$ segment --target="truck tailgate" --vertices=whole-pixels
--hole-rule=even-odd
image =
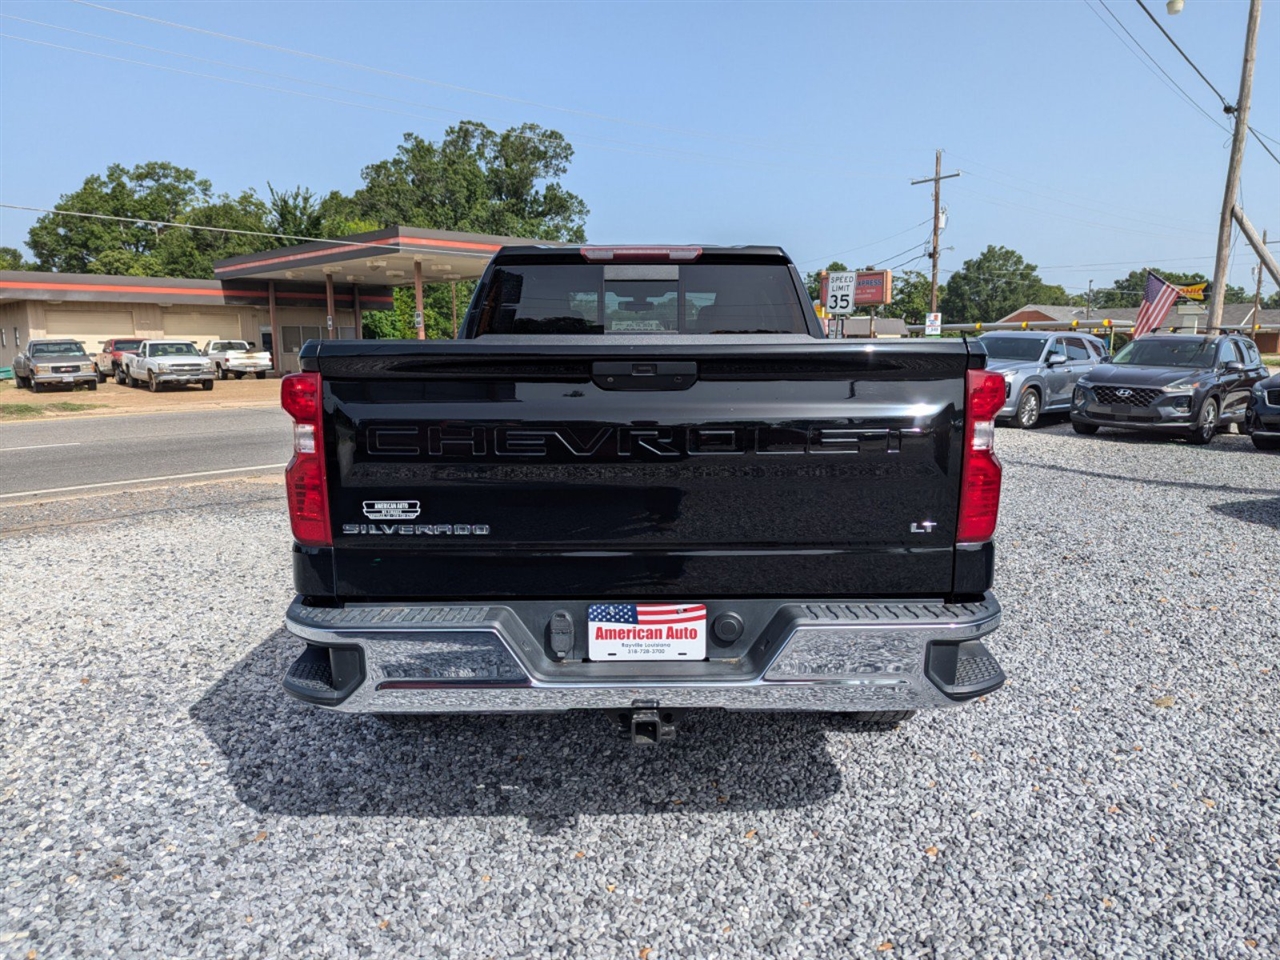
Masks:
[[[303,354],[304,369],[320,370],[324,389],[325,443],[337,593],[348,598],[618,597],[871,596],[944,594],[951,592],[963,437],[964,374],[971,361],[964,341],[824,342],[805,337],[540,337],[536,343],[493,336],[462,342],[312,344]]]

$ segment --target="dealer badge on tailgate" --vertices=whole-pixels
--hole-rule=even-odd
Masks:
[[[703,660],[706,655],[706,606],[701,604],[652,604],[602,603],[588,606],[589,655],[592,660]]]

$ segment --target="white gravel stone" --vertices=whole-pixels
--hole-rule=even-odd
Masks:
[[[1107,432],[1085,439],[1061,423],[1028,432],[1000,430],[997,446],[1006,468],[996,581],[1006,623],[990,644],[1012,680],[1004,690],[957,710],[921,715],[892,733],[871,733],[834,717],[693,715],[669,748],[633,749],[599,716],[438,718],[412,730],[324,712],[287,699],[277,681],[299,648],[278,629],[291,593],[287,527],[280,487],[243,481],[0,509],[0,957],[220,958],[229,956],[722,958],[761,957],[1262,957],[1280,954],[1280,457],[1258,453],[1240,436],[1220,436],[1208,448]]]

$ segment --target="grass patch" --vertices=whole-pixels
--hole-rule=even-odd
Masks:
[[[77,412],[104,407],[106,404],[95,404],[66,401],[57,401],[46,404],[14,403],[0,404],[0,421],[19,420],[38,418],[51,411],[56,412]]]

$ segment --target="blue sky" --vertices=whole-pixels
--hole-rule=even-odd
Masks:
[[[925,249],[931,208],[929,187],[908,184],[933,172],[934,148],[944,149],[943,172],[964,171],[944,184],[943,278],[990,243],[1013,247],[1071,292],[1102,286],[1140,266],[1210,273],[1230,135],[1190,106],[1114,35],[1125,36],[1099,0],[810,3],[641,3],[105,2],[103,6],[260,42],[258,46],[62,0],[3,0],[0,33],[56,46],[0,39],[0,202],[46,208],[109,164],[161,159],[192,167],[225,192],[304,184],[319,192],[357,189],[363,165],[392,155],[405,130],[436,140],[452,121],[475,118],[501,129],[527,120],[563,131],[578,151],[565,184],[587,200],[591,242],[780,243],[806,271],[838,258],[853,266],[894,266]],[[1152,10],[1229,101],[1237,94],[1248,4],[1242,0],[1187,0],[1183,14],[1167,17],[1162,0],[1148,0]],[[1132,0],[1105,0],[1106,5],[1196,103],[1225,126],[1221,106]],[[1280,141],[1280,3],[1263,6],[1251,125]],[[1254,224],[1280,239],[1280,166],[1251,140],[1243,167],[1243,201]],[[35,214],[0,209],[0,244],[20,247]],[[1230,281],[1252,290],[1255,259],[1242,239],[1235,246]]]

